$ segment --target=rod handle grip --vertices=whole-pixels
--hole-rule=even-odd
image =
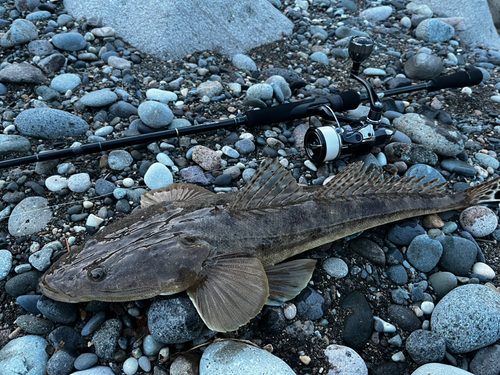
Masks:
[[[467,86],[471,86],[479,84],[483,79],[483,75],[481,70],[477,68],[473,68],[468,70],[442,77],[435,78],[431,80],[432,86],[428,88],[428,91],[436,91],[441,89],[450,88],[458,88]]]
[[[257,110],[249,111],[245,113],[250,127],[282,122],[286,122],[311,116],[315,109],[322,105],[327,105],[335,112],[340,112],[350,109],[354,109],[358,107],[361,101],[360,95],[355,90],[351,90],[335,95],[322,97],[318,97],[297,102],[289,103]]]

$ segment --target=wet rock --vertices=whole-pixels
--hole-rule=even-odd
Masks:
[[[404,66],[404,71],[407,77],[411,79],[420,80],[425,80],[435,78],[441,74],[444,65],[441,59],[437,56],[424,53],[417,53],[417,54],[408,59]]]
[[[368,341],[372,333],[373,325],[373,315],[370,307],[363,294],[359,292],[350,292],[340,303],[340,307],[346,312],[346,317],[344,321],[343,340],[346,345],[355,349],[362,348]]]

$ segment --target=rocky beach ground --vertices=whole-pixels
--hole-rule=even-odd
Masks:
[[[66,12],[62,1],[0,1],[0,154],[3,160],[57,149],[233,118],[250,110],[361,87],[347,77],[351,67],[346,50],[350,36],[367,35],[376,43],[373,55],[363,64],[363,75],[380,91],[419,82],[474,66],[483,71],[483,82],[478,86],[443,90],[433,93],[422,91],[384,99],[384,124],[397,132],[392,143],[364,155],[349,155],[329,164],[315,165],[307,160],[302,144],[308,118],[256,128],[242,127],[174,138],[76,158],[30,164],[0,171],[0,375],[18,375],[197,374],[263,373],[286,374],[499,374],[500,298],[496,273],[500,267],[497,207],[474,207],[461,213],[452,211],[379,227],[306,253],[319,262],[310,284],[298,297],[280,307],[266,306],[256,318],[236,332],[220,334],[206,329],[186,294],[127,303],[101,303],[61,304],[42,297],[35,287],[42,274],[60,255],[84,243],[101,228],[126,216],[139,205],[141,193],[176,182],[190,182],[220,193],[237,191],[245,184],[266,157],[278,158],[301,185],[318,185],[356,160],[388,174],[427,176],[448,183],[450,194],[498,177],[500,136],[500,52],[478,45],[463,45],[457,33],[464,25],[453,14],[439,15],[429,8],[406,1],[294,0],[270,1],[294,23],[294,34],[231,58],[213,51],[197,52],[176,60],[163,60],[148,56],[122,40],[98,19],[76,20]],[[345,114],[355,118],[368,114],[366,105]]]

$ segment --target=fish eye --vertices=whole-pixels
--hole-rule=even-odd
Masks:
[[[88,271],[88,275],[91,280],[97,282],[102,281],[105,277],[106,274],[104,268],[98,267]]]

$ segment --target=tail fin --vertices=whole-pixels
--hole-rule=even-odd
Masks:
[[[474,205],[484,203],[500,202],[500,176],[494,179],[471,188],[466,191],[470,205]]]

